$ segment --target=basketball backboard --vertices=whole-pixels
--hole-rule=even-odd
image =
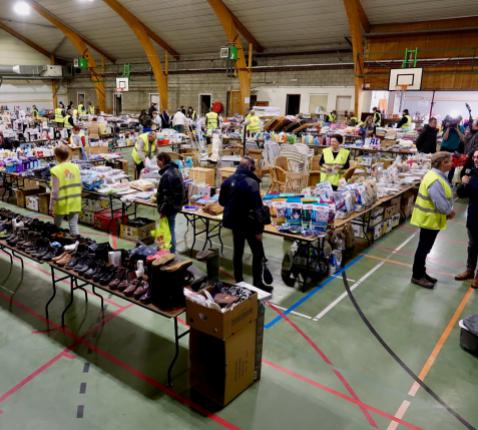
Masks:
[[[406,87],[408,91],[417,91],[421,90],[421,88],[423,69],[421,68],[402,68],[398,69],[390,69],[389,87],[389,91],[403,91],[403,88]]]

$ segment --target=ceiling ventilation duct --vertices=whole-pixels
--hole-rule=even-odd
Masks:
[[[64,75],[62,66],[56,65],[0,65],[0,76],[7,79],[61,79]]]

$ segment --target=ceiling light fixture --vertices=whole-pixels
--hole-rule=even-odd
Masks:
[[[13,9],[16,14],[20,15],[25,16],[30,14],[31,8],[29,4],[27,2],[23,1],[17,1],[14,5]]]

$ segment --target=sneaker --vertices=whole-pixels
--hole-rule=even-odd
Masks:
[[[419,286],[423,288],[429,289],[433,289],[435,285],[434,283],[428,280],[424,277],[420,278],[421,279],[413,278],[412,276],[411,282],[414,284]]]

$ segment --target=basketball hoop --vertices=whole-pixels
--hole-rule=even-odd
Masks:
[[[399,90],[402,92],[404,92],[408,90],[409,85],[407,84],[400,84],[402,85],[398,85]]]

